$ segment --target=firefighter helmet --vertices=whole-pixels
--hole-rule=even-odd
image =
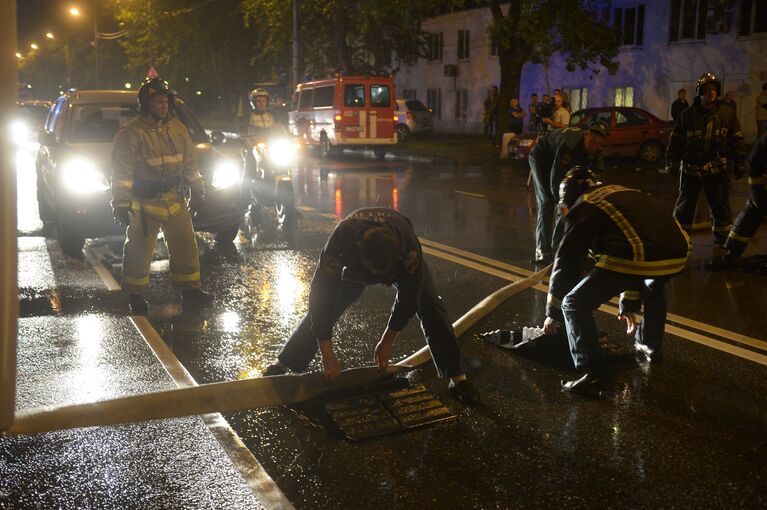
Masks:
[[[592,170],[585,166],[581,165],[576,165],[568,171],[566,175],[559,185],[559,192],[560,204],[569,208],[573,206],[579,197],[590,188],[595,186],[601,184],[596,175]]]
[[[249,101],[253,109],[256,109],[256,97],[266,97],[268,102],[269,97],[269,93],[266,89],[262,88],[255,88],[250,92],[249,97]]]
[[[709,72],[702,75],[698,80],[696,86],[696,96],[700,96],[702,93],[705,85],[711,83],[715,84],[717,91],[717,97],[721,96],[721,83],[713,73]]]
[[[174,109],[174,101],[175,91],[169,88],[167,83],[159,78],[149,78],[144,83],[139,90],[137,100],[140,113],[144,114],[149,111],[149,105],[152,95],[161,94],[168,96],[169,110]]]

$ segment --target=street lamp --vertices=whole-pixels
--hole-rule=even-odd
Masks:
[[[94,51],[95,69],[96,89],[100,88],[99,71],[98,49],[98,45],[99,33],[97,27],[97,21],[95,15],[92,15],[93,19],[94,39],[93,43]],[[83,16],[78,7],[74,6],[69,9],[70,16],[78,17]]]
[[[49,32],[46,33],[46,38],[51,40],[55,38],[53,33]]]

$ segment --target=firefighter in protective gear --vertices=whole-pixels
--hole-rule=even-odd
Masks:
[[[603,171],[604,165],[600,150],[601,146],[609,135],[609,126],[602,120],[592,122],[587,129],[573,128],[556,129],[540,136],[530,154],[529,158],[537,205],[536,230],[536,248],[533,262],[537,264],[547,264],[551,262],[559,242],[561,230],[556,228],[554,223],[559,185],[569,168],[579,164],[587,164],[599,173]]]
[[[767,133],[757,141],[750,154],[747,173],[750,190],[750,196],[743,209],[736,219],[733,228],[730,232],[725,245],[726,253],[722,258],[714,259],[709,267],[713,270],[737,269],[740,264],[741,256],[760,225],[767,215],[767,189],[765,189],[767,178]]]
[[[309,311],[279,353],[277,361],[266,369],[263,375],[271,376],[285,373],[288,369],[298,372],[305,371],[319,349],[325,376],[330,380],[339,375],[341,367],[332,347],[332,331],[335,323],[352,303],[358,299],[367,285],[382,284],[395,286],[397,293],[387,326],[374,352],[374,359],[382,370],[388,365],[394,340],[413,315],[417,315],[439,376],[450,379],[449,387],[452,395],[463,402],[470,404],[477,402],[479,394],[468,381],[461,365],[460,352],[452,325],[422,253],[422,248],[410,220],[392,209],[384,208],[364,208],[354,212],[338,224],[325,245],[311,283],[309,298]]]
[[[742,177],[746,167],[744,142],[739,122],[732,108],[720,107],[721,84],[714,74],[706,73],[699,78],[696,87],[696,97],[692,106],[681,113],[675,122],[666,153],[666,166],[669,173],[675,176],[681,171],[679,192],[674,211],[674,216],[683,228],[689,232],[692,228],[694,215],[700,191],[704,190],[708,201],[716,252],[722,250],[732,225],[732,216],[729,198],[729,178],[726,171],[730,162],[734,163],[736,179]]]
[[[564,219],[564,235],[557,251],[549,286],[544,329],[548,334],[556,333],[564,322],[574,366],[586,374],[574,381],[562,382],[565,390],[582,389],[600,380],[604,375],[605,356],[599,345],[596,325],[593,314],[603,303],[620,294],[619,319],[627,322],[627,334],[633,335],[637,353],[649,361],[660,361],[666,314],[665,283],[684,269],[690,252],[690,239],[675,220],[642,192],[615,185],[603,185],[591,171],[583,167],[574,167],[560,185],[560,205]],[[596,255],[596,262],[591,269],[587,269],[589,250]],[[644,319],[638,324],[634,317],[644,303]]]
[[[267,90],[262,88],[257,88],[250,91],[249,100],[253,110],[251,113],[249,120],[247,134],[253,136],[264,136],[275,124],[275,118],[269,110],[269,94]]]
[[[112,204],[115,220],[127,228],[123,257],[123,287],[129,293],[131,313],[135,315],[147,315],[148,306],[144,297],[149,280],[149,270],[159,230],[162,229],[169,254],[172,285],[182,291],[184,304],[202,304],[211,300],[211,296],[201,290],[199,259],[190,212],[187,207],[185,190],[188,185],[191,191],[190,207],[199,207],[204,191],[204,184],[198,169],[193,143],[185,126],[171,112],[174,105],[174,94],[162,80],[155,78],[144,83],[138,93],[139,115],[117,132],[111,157],[112,167]]]

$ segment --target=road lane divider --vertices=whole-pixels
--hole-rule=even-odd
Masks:
[[[110,292],[115,292],[123,290],[120,284],[113,275],[105,266],[94,252],[90,246],[86,244],[84,247],[84,252],[87,260]]]
[[[475,193],[458,190],[454,190],[454,193],[468,196],[476,198],[486,198],[486,195],[482,194]]]

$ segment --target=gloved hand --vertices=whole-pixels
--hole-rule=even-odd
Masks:
[[[749,168],[748,163],[744,162],[740,162],[742,163],[736,163],[734,169],[734,175],[736,180],[740,179],[745,175]]]
[[[680,165],[678,161],[666,161],[665,169],[667,173],[675,177],[679,176],[679,167]]]
[[[115,223],[118,225],[127,227],[130,223],[132,215],[130,208],[126,206],[119,206],[113,208],[113,215]]]
[[[204,190],[196,190],[192,189],[189,202],[189,208],[190,212],[194,215],[201,211],[203,206],[204,200]]]

